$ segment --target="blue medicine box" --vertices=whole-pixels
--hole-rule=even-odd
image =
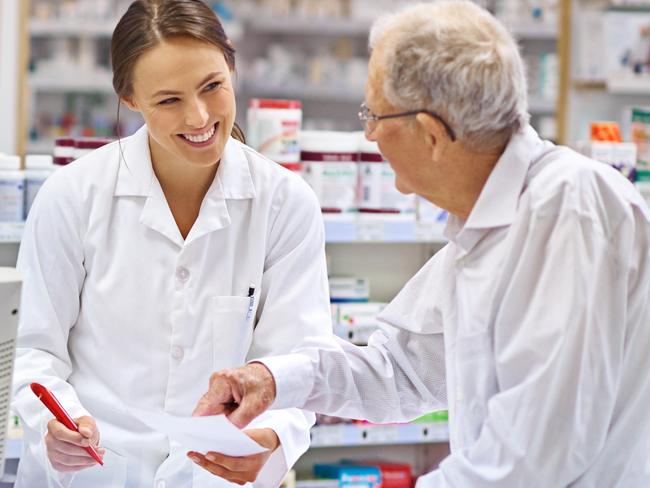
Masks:
[[[327,479],[338,479],[340,488],[381,488],[381,473],[378,467],[370,466],[355,466],[348,464],[316,464],[314,467],[314,476]]]

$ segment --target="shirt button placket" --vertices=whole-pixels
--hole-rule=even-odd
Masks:
[[[190,275],[190,273],[188,269],[182,266],[178,266],[176,270],[176,278],[181,284],[185,284],[189,279]]]

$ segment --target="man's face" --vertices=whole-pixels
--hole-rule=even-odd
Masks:
[[[426,147],[424,134],[413,117],[402,117],[370,122],[366,131],[366,139],[376,141],[383,156],[388,160],[396,175],[395,185],[400,192],[407,194],[414,193],[425,194],[423,176],[431,162],[427,160],[428,151]],[[383,64],[383,49],[381,43],[372,53],[369,63],[369,77],[366,86],[366,102],[371,112],[376,115],[383,115],[401,112],[405,108],[398,108],[390,104],[383,95],[383,83],[385,75]]]

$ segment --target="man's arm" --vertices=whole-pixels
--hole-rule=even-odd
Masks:
[[[230,418],[236,425],[243,426],[267,408],[285,408],[294,406],[327,414],[367,419],[378,422],[408,420],[433,410],[446,408],[445,358],[442,325],[439,315],[433,312],[430,299],[421,300],[422,294],[433,297],[436,271],[440,257],[436,256],[409,282],[395,300],[388,305],[380,317],[386,325],[371,337],[367,347],[356,346],[334,336],[324,337],[308,337],[298,344],[292,354],[262,358],[242,368],[220,372],[212,376],[210,389],[197,405],[197,414],[230,412]]]

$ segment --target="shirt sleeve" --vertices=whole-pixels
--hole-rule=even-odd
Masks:
[[[436,290],[432,282],[440,255],[422,268],[378,317],[384,326],[370,337],[368,346],[360,347],[334,336],[308,338],[298,345],[291,355],[266,358],[260,360],[272,371],[276,384],[276,399],[272,408],[296,406],[325,414],[365,419],[376,422],[406,421],[435,410],[445,409],[447,405],[444,344],[442,320],[435,307]],[[433,299],[422,300],[422,292]]]
[[[89,414],[80,402],[72,386],[66,381],[73,369],[67,347],[69,333],[76,321],[79,311],[79,298],[85,275],[81,239],[82,232],[79,205],[75,204],[72,190],[67,186],[64,174],[54,174],[43,186],[29,214],[20,248],[17,265],[24,278],[22,292],[13,387],[13,406],[23,422],[26,432],[26,439],[37,440],[42,438],[43,412],[45,408],[36,398],[29,387],[31,382],[39,382],[52,391],[66,408],[73,418]]]
[[[272,206],[272,222],[267,243],[267,250],[252,345],[248,354],[249,360],[269,355],[287,353],[301,339],[311,337],[329,337],[332,333],[324,240],[324,230],[319,205],[310,188],[301,180],[291,175],[275,196]],[[282,444],[271,456],[258,477],[255,486],[261,488],[278,486],[290,468],[309,447],[311,426],[315,423],[315,414],[294,408],[268,412],[254,421],[248,428],[272,428]]]
[[[573,483],[592,463],[604,443],[615,402],[626,336],[625,321],[629,273],[625,255],[631,255],[634,238],[634,225],[629,219],[606,230],[597,216],[581,214],[577,209],[568,208],[555,213],[530,212],[514,238],[515,244],[503,267],[503,299],[496,316],[493,343],[499,392],[488,401],[486,418],[475,443],[455,451],[441,464],[438,470],[420,479],[418,487],[454,487],[465,486],[498,487],[564,487]]]

